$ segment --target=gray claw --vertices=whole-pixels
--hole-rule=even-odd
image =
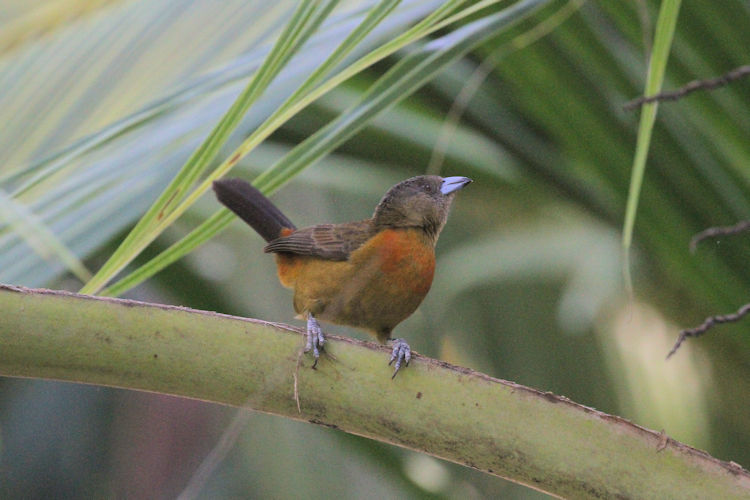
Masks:
[[[307,340],[304,352],[313,351],[313,355],[315,359],[312,368],[315,369],[317,365],[320,354],[320,349],[321,351],[325,342],[322,330],[318,322],[312,314],[308,312],[307,321]]]
[[[392,339],[393,345],[392,355],[388,364],[391,365],[395,360],[396,362],[394,366],[395,369],[391,379],[393,379],[399,371],[403,361],[404,366],[408,366],[411,356],[411,351],[410,347],[406,341],[402,339]]]

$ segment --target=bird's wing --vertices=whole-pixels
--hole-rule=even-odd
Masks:
[[[335,260],[340,261],[347,260],[352,252],[358,248],[375,234],[374,228],[371,219],[361,221],[341,224],[323,224],[300,229],[286,236],[273,240],[264,248],[264,252],[285,253],[313,256],[328,260]]]

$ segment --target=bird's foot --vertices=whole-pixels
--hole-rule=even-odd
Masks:
[[[403,363],[404,366],[408,366],[411,358],[411,348],[405,340],[401,339],[391,339],[393,346],[392,354],[389,362],[389,366],[395,361],[394,369],[395,368],[392,378],[393,379],[399,371]]]
[[[317,365],[320,356],[320,352],[323,348],[325,341],[322,330],[317,320],[312,314],[308,313],[307,320],[307,340],[304,352],[313,351],[314,361],[312,368],[315,369]]]

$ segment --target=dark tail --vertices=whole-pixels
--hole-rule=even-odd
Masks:
[[[242,179],[226,179],[213,182],[213,188],[216,194],[218,201],[227,207],[249,225],[268,242],[282,236],[282,229],[296,229],[289,219],[267,198],[258,190]]]

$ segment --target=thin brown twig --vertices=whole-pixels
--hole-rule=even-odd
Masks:
[[[623,110],[630,111],[649,103],[674,100],[678,100],[697,90],[712,90],[728,84],[733,81],[746,76],[750,74],[750,65],[745,65],[734,69],[718,77],[702,80],[694,80],[676,90],[663,92],[649,96],[643,96],[632,100],[623,105]]]
[[[721,236],[726,236],[735,235],[750,230],[750,220],[742,221],[732,226],[710,227],[696,234],[690,241],[690,251],[695,252],[698,244],[705,239]]]
[[[741,319],[750,313],[750,303],[743,306],[735,313],[724,315],[720,315],[709,317],[700,326],[690,329],[682,330],[674,346],[667,356],[667,360],[676,352],[687,337],[697,337],[705,333],[710,329],[717,324],[735,322]]]

